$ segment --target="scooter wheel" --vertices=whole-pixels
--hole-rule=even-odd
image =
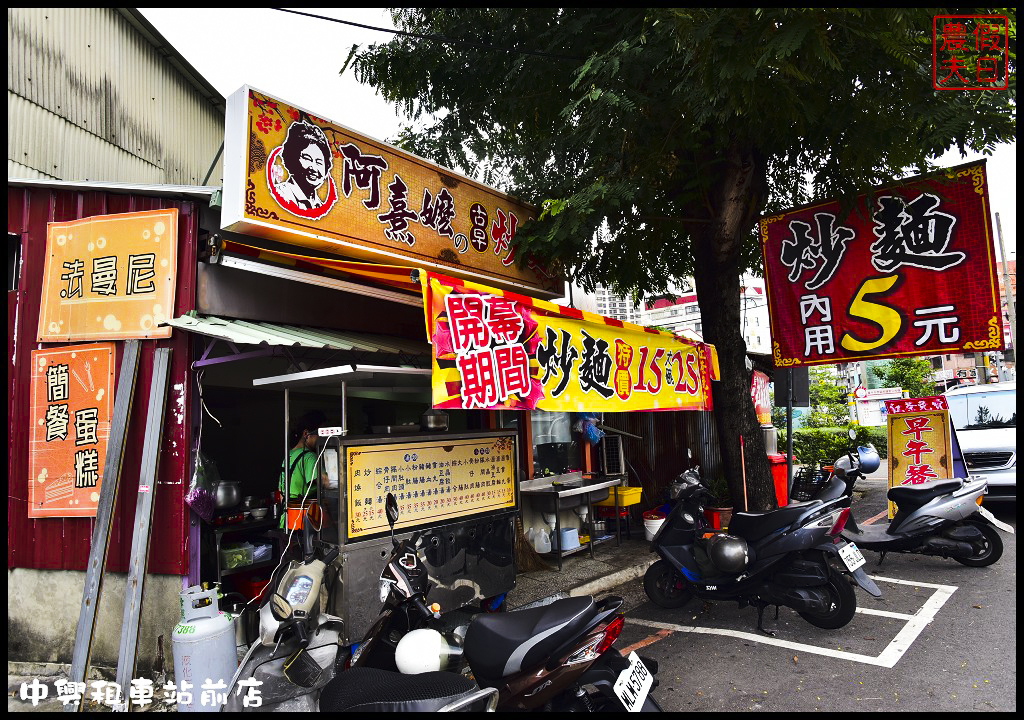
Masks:
[[[956,561],[966,566],[975,567],[984,567],[993,564],[1001,557],[1003,550],[1003,543],[996,529],[987,523],[978,522],[973,524],[984,536],[982,549],[969,558],[955,557]]]
[[[649,598],[658,606],[671,609],[682,607],[692,599],[693,595],[681,574],[665,560],[659,560],[648,568],[644,577],[644,589]]]
[[[838,629],[849,623],[855,615],[857,603],[856,596],[852,586],[845,578],[834,571],[830,570],[826,587],[829,594],[830,609],[823,613],[798,612],[806,621],[817,627],[825,629]]]

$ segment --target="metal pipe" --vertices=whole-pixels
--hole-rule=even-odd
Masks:
[[[1004,293],[1006,300],[1011,332],[1010,339],[1015,354],[1016,351],[1016,329],[1015,298],[1010,281],[1007,264],[1007,260],[1001,228],[1000,214],[997,212],[995,216],[1001,256],[1004,284]]]
[[[341,389],[342,391],[342,437],[347,435],[347,382],[343,380]]]
[[[793,390],[794,378],[792,368],[787,369],[788,381],[787,404],[787,451],[788,497],[791,497],[793,484],[793,409]]]

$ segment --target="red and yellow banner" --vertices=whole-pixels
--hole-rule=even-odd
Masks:
[[[1004,346],[984,162],[961,166],[875,190],[858,197],[853,209],[843,214],[838,201],[825,202],[761,219],[760,233],[769,299],[774,361],[777,367],[881,358],[995,350]]]
[[[29,482],[28,517],[92,517],[96,515],[109,434],[113,400],[115,350],[112,342],[32,351]]]
[[[438,408],[568,411],[712,410],[710,380],[718,378],[717,356],[712,345],[685,342],[668,333],[631,324],[429,272],[421,272],[428,331],[432,345],[433,405]]]

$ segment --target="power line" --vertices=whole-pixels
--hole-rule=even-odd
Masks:
[[[402,36],[474,47],[490,51],[510,52],[553,59],[574,61],[578,62],[585,59],[581,57],[567,56],[539,51],[525,50],[513,48],[504,48],[488,44],[447,37],[435,34],[417,33],[373,26],[335,18],[282,8],[270,8],[274,10],[352,26],[364,29],[395,34]]]

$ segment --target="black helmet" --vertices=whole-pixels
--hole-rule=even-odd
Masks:
[[[706,545],[708,555],[717,569],[723,572],[736,574],[741,572],[746,568],[748,561],[748,549],[747,542],[742,538],[728,534],[718,533],[709,538]]]

